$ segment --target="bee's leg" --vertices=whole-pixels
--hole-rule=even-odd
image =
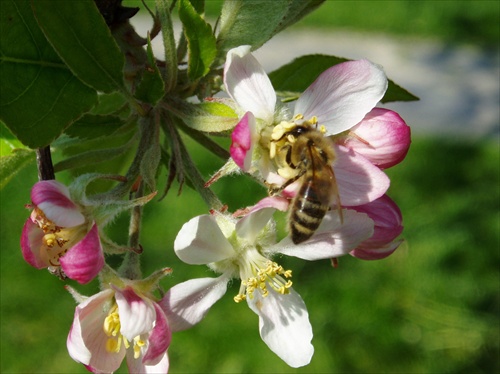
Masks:
[[[284,183],[280,186],[279,186],[275,184],[268,184],[266,183],[268,187],[268,192],[270,196],[274,196],[280,193],[287,187],[303,176],[306,172],[306,168],[304,168],[300,170],[300,172],[294,177],[289,179]]]

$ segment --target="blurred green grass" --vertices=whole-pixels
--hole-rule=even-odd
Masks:
[[[332,269],[328,261],[310,262],[282,257],[279,262],[294,271],[294,287],[306,301],[315,335],[313,341],[316,352],[310,365],[299,369],[289,368],[268,350],[258,335],[257,318],[245,304],[236,304],[231,300],[239,286],[236,281],[222,300],[213,307],[204,321],[190,330],[175,334],[169,351],[172,373],[189,372],[304,373],[308,372],[339,373],[371,372],[454,373],[491,373],[499,370],[499,229],[499,153],[497,141],[476,143],[438,138],[416,138],[404,163],[388,170],[392,183],[390,194],[403,210],[406,243],[386,260],[368,262],[349,257],[342,257],[338,268]],[[28,214],[22,205],[29,202],[29,186],[36,181],[36,171],[33,167],[24,171],[1,192],[1,206],[1,369],[2,373],[85,373],[86,369],[70,360],[64,343],[73,317],[74,303],[63,287],[64,283],[42,271],[31,268],[22,259],[18,244],[22,225]],[[144,247],[144,273],[148,274],[159,266],[173,266],[174,274],[162,283],[165,288],[194,277],[214,276],[205,266],[185,266],[172,254],[173,241],[182,224],[194,215],[205,213],[206,209],[198,196],[185,186],[179,198],[174,189],[163,202],[152,202],[146,208],[141,242]],[[232,210],[254,201],[265,192],[244,176],[218,181],[215,188]],[[222,163],[194,146],[197,160],[206,177]],[[127,218],[124,214],[115,221],[110,234],[117,240],[125,241]],[[88,296],[98,290],[95,283],[82,287],[68,282]]]

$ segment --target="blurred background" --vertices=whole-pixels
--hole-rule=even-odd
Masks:
[[[323,6],[263,46],[256,54],[267,70],[271,71],[301,55],[316,53],[353,58],[366,58],[383,65],[389,78],[420,97],[421,101],[386,105],[400,113],[412,128],[413,142],[406,160],[387,172],[392,182],[389,194],[403,211],[405,243],[389,258],[378,261],[364,261],[349,257],[340,258],[338,268],[333,269],[329,261],[310,262],[282,257],[278,262],[294,271],[294,287],[306,302],[314,332],[315,354],[310,365],[297,369],[289,368],[266,347],[259,337],[257,316],[245,305],[232,302],[240,283],[233,283],[225,297],[212,308],[205,319],[191,330],[175,334],[169,351],[172,373],[208,372],[227,373],[486,373],[500,372],[500,292],[499,75],[499,25],[500,3],[496,1],[327,1]],[[5,373],[83,373],[88,372],[68,356],[65,342],[72,320],[75,303],[63,287],[65,283],[26,264],[22,258],[19,246],[20,232],[29,212],[23,205],[30,203],[29,190],[38,179],[35,164],[24,170],[1,191],[0,257],[1,261],[1,351],[0,372]],[[202,199],[186,186],[177,197],[177,184],[165,199],[147,204],[142,235],[144,275],[148,275],[160,265],[174,268],[172,276],[162,281],[164,289],[194,277],[215,276],[204,266],[186,266],[176,258],[171,247],[181,225],[195,215],[207,213]],[[233,177],[217,182],[213,189],[232,210],[252,204],[267,192],[245,177]],[[188,141],[198,166],[207,179],[224,162]],[[121,244],[126,242],[128,218],[124,213],[110,227],[110,236]],[[97,282],[84,286],[68,282],[83,294],[90,295],[98,292]],[[216,17],[221,1],[207,1],[207,17]],[[137,17],[132,20],[143,33],[150,27],[149,19]],[[124,1],[124,5],[137,5],[139,1]],[[69,175],[63,173],[57,178],[64,181]]]

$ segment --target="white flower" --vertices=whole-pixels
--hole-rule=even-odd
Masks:
[[[174,244],[174,250],[180,259],[188,264],[207,265],[221,275],[217,278],[194,279],[172,287],[161,302],[173,331],[186,329],[199,322],[205,315],[211,306],[225,294],[228,282],[233,278],[241,279],[240,291],[234,298],[236,302],[246,300],[249,306],[259,317],[259,328],[261,337],[268,347],[290,366],[297,367],[306,365],[310,362],[314,349],[310,342],[313,335],[305,303],[297,292],[292,289],[291,270],[286,270],[270,259],[271,255],[278,252],[311,260],[336,257],[348,253],[373,233],[373,221],[364,214],[351,211],[345,211],[343,226],[338,221],[337,214],[328,214],[317,234],[300,245],[294,245],[288,237],[276,244],[274,221],[271,218],[276,209],[285,210],[288,203],[285,199],[275,198],[267,198],[254,207],[249,214],[238,220],[227,214],[217,213],[195,217],[186,223],[179,232]]]

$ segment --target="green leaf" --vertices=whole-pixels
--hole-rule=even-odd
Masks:
[[[111,135],[125,124],[124,120],[117,116],[111,115],[98,115],[86,114],[75,122],[66,130],[66,134],[72,137],[77,137],[81,139],[91,139]]]
[[[98,96],[99,102],[91,111],[92,114],[101,115],[111,114],[115,114],[115,116],[117,112],[122,112],[126,111],[125,109],[126,99],[120,92],[115,92],[108,94],[101,94]]]
[[[292,0],[288,2],[288,6],[287,11],[283,18],[282,22],[279,23],[277,29],[275,30],[275,34],[283,30],[289,26],[295,23],[304,17],[309,13],[318,8],[326,0]]]
[[[220,22],[221,28],[217,37],[217,41],[219,49],[219,57],[225,57],[226,52],[230,49],[242,45],[250,45],[255,49],[261,46],[273,36],[277,27],[282,20],[287,11],[288,1],[282,0],[269,1],[265,0],[252,1],[238,0],[225,1],[222,8]]]
[[[123,70],[125,59],[93,0],[66,1],[34,0],[32,5],[36,18],[46,37],[62,59],[78,78],[95,89],[107,93],[118,90],[125,92]]]
[[[177,70],[178,68],[176,47],[170,10],[171,5],[169,0],[156,0],[155,2],[158,16],[161,25],[163,45],[165,54],[165,71],[164,76],[165,88],[165,92],[168,92],[176,86],[177,78]]]
[[[221,28],[217,38],[219,50],[218,58],[224,58],[227,51],[232,48],[242,45],[251,45],[253,50],[257,49],[279,32],[296,22],[323,3],[325,0],[276,0],[272,1],[264,0],[251,1],[245,0],[233,0],[224,2],[220,20]]]
[[[210,25],[197,12],[189,0],[181,0],[179,3],[179,15],[184,27],[184,31],[188,44],[189,55],[188,66],[188,76],[192,82],[206,75],[210,70],[210,65],[214,62],[216,55],[216,40]]]
[[[300,57],[270,73],[269,77],[276,91],[285,91],[293,93],[302,93],[322,72],[335,65],[349,60],[347,59],[334,56],[318,55],[308,55]],[[383,103],[393,101],[409,101],[418,100],[418,98],[396,84],[392,80],[388,80],[388,88],[382,100]]]
[[[35,161],[35,151],[28,149],[17,148],[13,149],[10,155],[0,157],[0,190],[4,188],[7,184],[18,172],[31,163]]]
[[[184,101],[176,100],[168,103],[171,112],[183,120],[186,125],[192,129],[208,133],[219,133],[228,131],[233,129],[238,122],[238,117],[234,110],[225,104],[213,101],[208,101],[198,104],[192,104]]]
[[[389,80],[388,88],[384,96],[381,100],[382,104],[383,103],[398,101],[415,101],[419,100],[419,98],[400,86],[395,83],[391,80]]]
[[[148,34],[147,43],[148,66],[144,69],[142,79],[135,93],[135,97],[141,101],[149,103],[154,106],[165,94],[165,86],[160,72],[155,62],[151,44],[150,36]]]
[[[47,41],[37,24],[28,0],[2,0],[2,10],[0,14],[0,79],[2,86],[0,98],[0,118],[18,139],[24,144],[32,148],[43,147],[51,143],[72,122],[95,105],[98,93],[78,80],[60,59]]]

